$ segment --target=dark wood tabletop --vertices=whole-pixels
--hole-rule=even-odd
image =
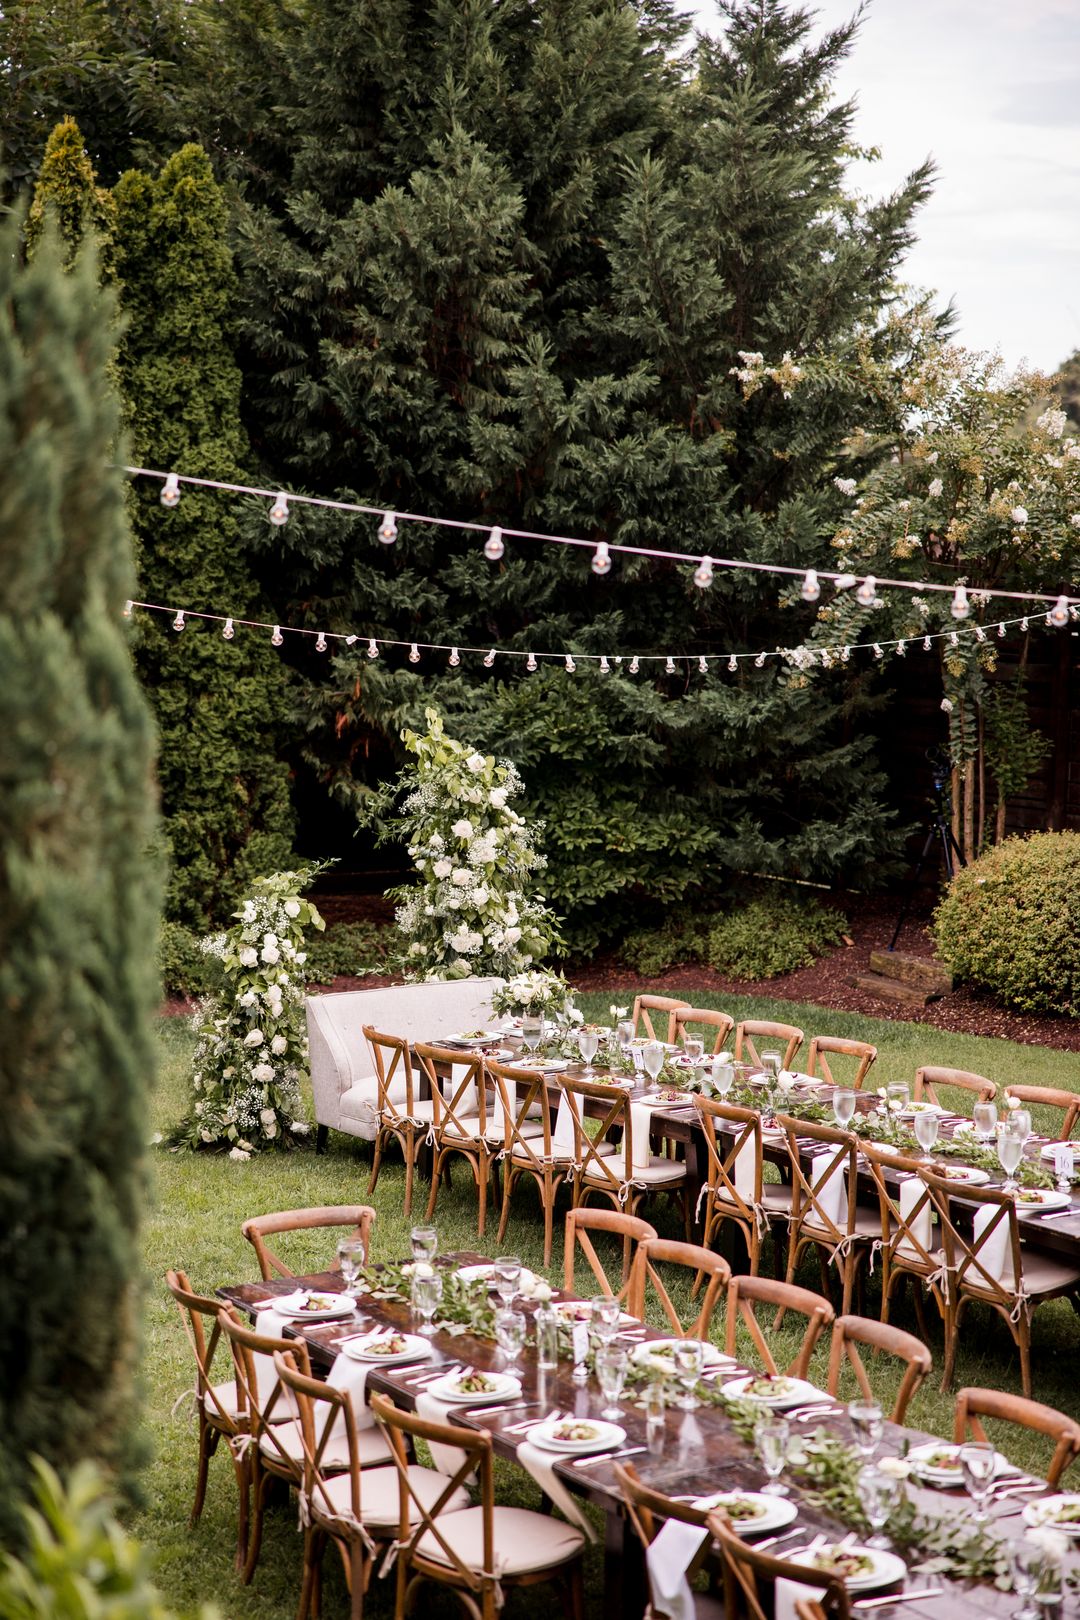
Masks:
[[[669,1495],[698,1497],[726,1489],[760,1490],[767,1480],[757,1458],[723,1410],[704,1406],[691,1413],[669,1408],[661,1437],[649,1444],[644,1417],[629,1394],[621,1402],[626,1449],[640,1447],[630,1459],[644,1481]],[[612,1620],[642,1614],[645,1590],[641,1551],[625,1517],[611,1461],[557,1459],[555,1472],[571,1492],[597,1507],[604,1516],[604,1615]],[[496,1453],[513,1461],[524,1435],[510,1431],[534,1410],[538,1420],[553,1410],[583,1418],[598,1418],[605,1403],[594,1378],[582,1386],[572,1381],[569,1362],[548,1373],[537,1369],[530,1340],[514,1370],[522,1379],[521,1401],[490,1409],[464,1407],[453,1412],[453,1421],[490,1432]],[[414,1408],[417,1383],[443,1364],[502,1370],[506,1365],[493,1341],[473,1335],[436,1332],[432,1339],[432,1360],[397,1368],[372,1368],[366,1388],[383,1391],[402,1407]],[[971,1586],[915,1573],[891,1590],[907,1592],[930,1586],[946,1588],[941,1595],[906,1601],[902,1609],[915,1620],[962,1620],[988,1614],[1012,1617],[1018,1599],[983,1583]],[[339,1341],[368,1327],[406,1330],[414,1326],[408,1304],[394,1300],[362,1298],[354,1316],[331,1323],[295,1324],[289,1334],[305,1338],[314,1368],[326,1371],[337,1357]],[[340,1274],[328,1273],[219,1288],[219,1296],[250,1314],[258,1302],[308,1285],[321,1291],[341,1291]],[[909,1481],[907,1487],[919,1510],[943,1518],[971,1510],[963,1490],[920,1487]],[[806,1422],[792,1421],[792,1432],[810,1434],[821,1428],[848,1442],[853,1438],[843,1403],[835,1403]],[[993,1527],[1009,1540],[1023,1533],[1022,1508],[1037,1496],[1027,1495],[992,1503]],[[807,1502],[793,1481],[790,1490],[809,1540],[818,1532],[841,1538],[847,1530]],[[899,1455],[910,1445],[937,1437],[887,1423],[878,1456]],[[442,1265],[481,1264],[485,1256],[461,1253],[441,1258]],[[641,1339],[641,1327],[621,1338],[628,1350]],[[794,1538],[777,1546],[775,1556],[802,1544]],[[646,1328],[647,1339],[667,1336]],[[1080,1568],[1080,1559],[1070,1558],[1070,1567]]]

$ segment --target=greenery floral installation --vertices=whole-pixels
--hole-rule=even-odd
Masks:
[[[574,1006],[576,992],[568,984],[564,976],[548,969],[533,969],[513,975],[491,995],[494,1012],[519,1016],[532,1015],[550,1019],[564,1019],[581,1022],[581,1015]]]

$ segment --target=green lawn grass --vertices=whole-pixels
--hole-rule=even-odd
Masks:
[[[152,1552],[161,1589],[169,1604],[188,1613],[210,1598],[225,1616],[243,1620],[291,1620],[296,1608],[301,1554],[294,1510],[283,1503],[271,1510],[260,1566],[250,1588],[241,1587],[232,1565],[235,1530],[235,1487],[227,1458],[215,1458],[204,1516],[194,1532],[186,1525],[194,1476],[194,1428],[184,1410],[170,1414],[177,1396],[193,1382],[190,1354],[178,1315],[160,1280],[169,1265],[185,1269],[200,1292],[256,1275],[253,1253],[240,1234],[241,1221],[251,1214],[288,1207],[365,1201],[371,1148],[333,1133],[328,1154],[261,1155],[242,1165],[221,1157],[162,1152],[156,1157],[156,1192],[143,1236],[147,1270],[143,1371],[145,1415],[152,1458],[144,1476],[145,1504],[132,1526]],[[765,1017],[796,1024],[805,1030],[868,1039],[880,1049],[873,1082],[908,1079],[923,1061],[974,1070],[999,1082],[1047,1084],[1080,1091],[1080,1061],[1072,1054],[759,998],[717,997],[692,993],[696,1005],[721,1006],[735,1017]],[[1080,1336],[1080,1323],[1067,1303],[1053,1302],[1035,1314],[1033,1362],[1035,1396],[1073,1415],[1080,1415],[1080,1393],[1073,1381]],[[982,1384],[1019,1392],[1018,1360],[1005,1325],[975,1306],[967,1313],[958,1356],[957,1385]],[[167,1019],[161,1026],[162,1061],[154,1107],[154,1130],[167,1130],[185,1108],[192,1035],[185,1022]],[[483,1243],[477,1239],[475,1193],[466,1174],[440,1193],[436,1219],[443,1249],[493,1249],[497,1218]],[[404,1178],[397,1159],[386,1162],[372,1202],[377,1210],[373,1257],[405,1255],[410,1223],[402,1213]],[[542,1228],[534,1195],[521,1188],[504,1245],[537,1271],[542,1270]],[[938,1393],[942,1337],[931,1327],[936,1372],[910,1408],[910,1423],[941,1435],[951,1435],[953,1396]],[[1049,1451],[1043,1443],[1009,1434],[1003,1447],[1022,1466],[1044,1468]],[[329,1245],[317,1236],[296,1240],[290,1256],[298,1271],[326,1264]],[[536,1488],[508,1466],[499,1471],[505,1499],[536,1505]],[[324,1611],[327,1620],[345,1611],[344,1583],[328,1555]],[[372,1620],[385,1620],[392,1612],[391,1584],[375,1582],[365,1607]],[[551,1596],[542,1588],[511,1600],[514,1614],[539,1615]],[[889,1405],[899,1377],[880,1361],[871,1370],[884,1404]],[[593,1553],[587,1566],[591,1612],[599,1612],[600,1559]],[[606,1019],[610,992],[580,997],[586,1016]],[[665,1235],[681,1236],[674,1212],[658,1202],[654,1219]],[[432,1593],[424,1606],[434,1616],[460,1612],[449,1600]],[[880,1298],[872,1279],[864,1309],[876,1317]],[[914,1330],[913,1314],[906,1299],[894,1320]],[[796,1339],[796,1329],[785,1324],[777,1360]],[[803,1281],[817,1288],[817,1267],[810,1260]],[[562,1256],[557,1243],[551,1277],[558,1282]],[[813,1375],[823,1379],[825,1357],[819,1353]],[[418,1184],[418,1214],[427,1185]]]

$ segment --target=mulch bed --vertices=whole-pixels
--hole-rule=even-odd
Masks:
[[[956,989],[921,1009],[882,999],[855,988],[852,979],[869,971],[869,952],[889,946],[900,904],[896,897],[839,895],[834,898],[848,916],[850,944],[835,948],[806,968],[763,981],[735,980],[696,963],[674,966],[651,980],[648,988],[657,992],[685,995],[704,991],[716,994],[751,995],[816,1004],[822,1007],[880,1018],[922,1023],[948,1031],[993,1037],[1080,1053],[1080,1020],[1009,1012],[967,990]],[[629,991],[635,987],[634,975],[614,954],[567,966],[567,977],[580,991]],[[345,895],[317,895],[317,903],[327,922],[391,921],[393,907],[381,896]],[[898,950],[931,957],[933,950],[925,915],[907,919],[897,945]],[[394,976],[341,977],[318,989],[338,991],[383,987],[401,981]],[[164,1015],[181,1015],[191,1011],[190,1001],[172,997],[162,1008]]]

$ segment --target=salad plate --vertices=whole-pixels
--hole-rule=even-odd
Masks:
[[[827,1399],[824,1392],[805,1380],[782,1374],[766,1374],[751,1375],[733,1380],[726,1385],[724,1392],[734,1398],[753,1401],[773,1409],[782,1410],[787,1407],[818,1401],[825,1403]]]
[[[797,1518],[798,1506],[792,1499],[751,1491],[726,1491],[693,1500],[693,1506],[705,1510],[721,1508],[731,1520],[732,1527],[739,1535],[749,1535],[780,1529]]]
[[[294,1320],[327,1321],[353,1314],[357,1304],[350,1296],[338,1293],[300,1290],[293,1294],[284,1296],[275,1301],[272,1308],[281,1315]]]
[[[954,1183],[970,1185],[986,1185],[990,1179],[989,1173],[982,1168],[958,1164],[943,1164],[935,1161],[934,1173]]]
[[[617,1448],[626,1439],[626,1430],[619,1425],[602,1419],[569,1418],[547,1419],[532,1427],[527,1433],[527,1440],[546,1450],[566,1454],[581,1454]]]
[[[395,1331],[383,1330],[346,1341],[338,1346],[351,1359],[374,1365],[392,1366],[428,1358],[432,1352],[430,1341],[424,1337]]]
[[[912,1466],[918,1476],[930,1482],[948,1485],[963,1485],[963,1473],[959,1455],[961,1448],[960,1443],[928,1442],[912,1448],[907,1455],[907,1460]],[[1011,1471],[1011,1466],[1005,1456],[995,1453],[995,1476]]]
[[[934,1113],[943,1117],[949,1113],[942,1105],[925,1101],[911,1101],[900,1111],[899,1118],[912,1118],[921,1113]]]
[[[805,1552],[787,1555],[792,1563],[836,1575],[850,1591],[868,1590],[877,1587],[894,1584],[905,1577],[907,1568],[902,1558],[890,1551],[860,1544],[849,1545],[843,1542],[827,1544]]]
[[[427,1385],[427,1392],[440,1400],[454,1404],[497,1403],[514,1399],[521,1394],[522,1386],[520,1379],[508,1373],[482,1370],[470,1367],[449,1374]]]
[[[631,1358],[636,1365],[649,1366],[659,1371],[670,1372],[674,1369],[674,1347],[682,1341],[675,1339],[657,1339],[640,1343],[634,1348]],[[702,1362],[703,1370],[725,1365],[734,1365],[734,1358],[728,1357],[709,1342],[702,1341],[703,1357]]]
[[[590,1302],[577,1300],[554,1301],[552,1307],[559,1316],[565,1320],[573,1322],[591,1322],[592,1310]],[[641,1326],[639,1320],[625,1311],[621,1311],[618,1318],[618,1326]]]
[[[1042,1498],[1027,1504],[1023,1510],[1023,1517],[1026,1524],[1032,1527],[1052,1527],[1072,1535],[1080,1534],[1080,1493],[1061,1493]]]
[[[1067,1208],[1072,1202],[1071,1194],[1052,1189],[1020,1187],[1013,1195],[1019,1212],[1034,1210],[1053,1210]]]

